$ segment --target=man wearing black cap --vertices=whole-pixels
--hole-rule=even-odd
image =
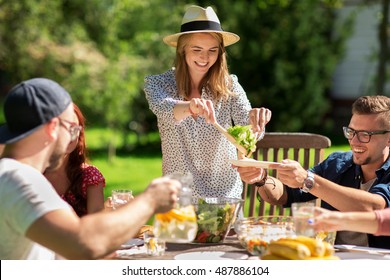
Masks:
[[[42,78],[38,78],[25,81],[12,88],[5,99],[4,108],[6,124],[0,127],[0,144],[6,144],[0,162],[0,259],[54,259],[56,254],[68,259],[81,259],[102,258],[113,252],[136,234],[141,226],[156,212],[165,212],[171,209],[176,200],[179,182],[163,178],[152,181],[148,188],[131,202],[116,211],[96,213],[79,218],[68,204],[61,199],[42,173],[45,169],[55,169],[60,165],[69,142],[79,133],[78,128],[73,122],[73,107],[71,98],[67,91],[54,81]]]

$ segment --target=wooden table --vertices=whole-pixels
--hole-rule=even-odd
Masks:
[[[240,244],[236,236],[228,236],[223,243],[192,243],[188,244],[172,243],[167,243],[165,253],[161,256],[151,256],[146,254],[144,250],[140,250],[140,253],[136,253],[131,255],[124,255],[116,257],[119,259],[150,260],[174,260],[176,256],[185,254],[189,253],[202,252],[202,253],[207,252],[224,252],[230,258],[231,256],[240,257],[243,259],[253,258],[258,259],[258,257],[254,257],[249,254]]]
[[[164,260],[187,259],[199,260],[216,259],[255,259],[259,260],[259,257],[250,255],[240,244],[236,236],[228,236],[223,243],[192,243],[188,244],[168,243],[166,245],[166,252],[161,256],[149,256],[146,252],[143,246],[138,249],[132,249],[130,254],[121,254],[116,256],[115,259],[144,260]],[[357,247],[364,249],[361,251],[357,251],[353,249],[349,250],[337,250],[335,255],[340,257],[341,260],[390,260],[390,252],[383,254],[376,253],[378,249],[365,247]]]

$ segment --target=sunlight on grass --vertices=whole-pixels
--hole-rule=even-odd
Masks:
[[[162,173],[161,168],[161,158],[158,157],[154,158],[140,158],[131,156],[121,157],[117,156],[111,164],[104,158],[97,158],[92,161],[94,165],[96,165],[102,173],[106,179],[106,183],[105,194],[106,196],[110,195],[112,189],[116,188],[121,189],[131,189],[135,195],[143,191],[148,185],[150,181],[157,177],[161,176]]]

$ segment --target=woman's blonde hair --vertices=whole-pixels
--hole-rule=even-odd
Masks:
[[[207,34],[211,34],[219,43],[218,58],[202,80],[199,86],[199,91],[201,92],[203,87],[207,87],[210,91],[214,100],[218,100],[222,98],[226,98],[232,94],[232,80],[229,74],[227,65],[225,48],[223,43],[223,39],[221,35],[217,33],[212,32]],[[176,82],[178,90],[180,96],[183,96],[186,100],[190,100],[191,86],[191,80],[189,71],[185,56],[185,49],[188,45],[193,34],[184,34],[179,37],[176,52],[175,66],[176,70]]]
[[[386,96],[380,95],[376,95],[374,96],[363,96],[359,98],[353,103],[352,108],[352,114],[363,115],[376,114],[380,114],[381,124],[384,129],[390,129],[390,98]]]

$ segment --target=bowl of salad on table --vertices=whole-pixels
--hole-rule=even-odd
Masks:
[[[198,243],[220,243],[224,241],[231,227],[235,222],[238,212],[242,205],[243,200],[235,198],[227,198],[206,197],[195,199],[194,204],[197,220],[198,229],[197,234],[193,242]]]

